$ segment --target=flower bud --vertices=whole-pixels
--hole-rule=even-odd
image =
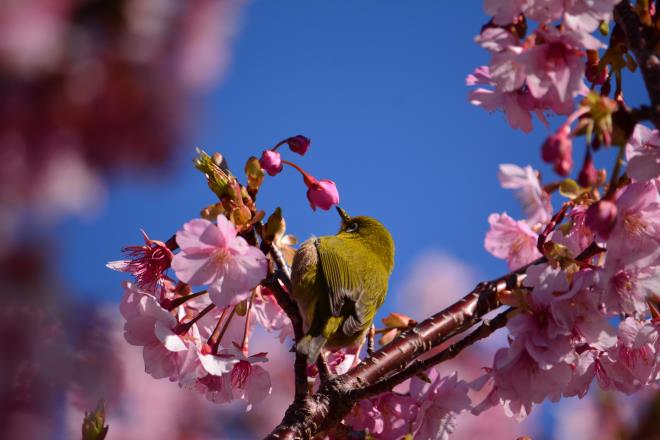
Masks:
[[[583,187],[590,187],[595,185],[598,181],[598,170],[596,169],[590,153],[588,153],[578,176],[578,183]]]
[[[103,401],[99,401],[96,409],[91,412],[85,412],[82,427],[82,440],[104,440],[108,432],[109,426],[105,424],[105,406]]]
[[[326,179],[317,180],[306,182],[308,186],[307,197],[313,210],[316,210],[317,207],[323,210],[328,210],[339,203],[339,196],[336,185],[333,181]]]
[[[594,232],[604,239],[606,240],[614,227],[616,223],[617,213],[617,208],[614,202],[607,200],[600,200],[600,201],[590,206],[586,212],[585,221],[586,225]]]
[[[570,131],[569,127],[565,126],[559,129],[558,132],[548,137],[542,147],[542,159],[547,163],[553,164],[553,168],[556,173],[562,176],[568,175],[572,168],[573,163],[572,154],[572,141],[570,137]]]
[[[265,170],[270,176],[274,176],[282,171],[283,167],[280,155],[278,152],[271,150],[265,150],[262,155],[259,161],[261,168]]]
[[[302,135],[298,135],[293,137],[288,138],[285,142],[288,144],[290,149],[297,154],[304,155],[307,151],[311,143],[310,139]]]
[[[382,318],[382,322],[386,327],[391,328],[407,328],[410,326],[415,325],[415,321],[411,318],[406,315],[394,312],[393,312],[384,318]]]

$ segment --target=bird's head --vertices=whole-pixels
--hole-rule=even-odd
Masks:
[[[365,216],[361,216],[351,217],[346,211],[337,206],[337,210],[342,220],[341,226],[337,235],[343,238],[354,240],[376,254],[388,272],[392,271],[394,263],[394,243],[391,235],[387,229],[377,220],[371,217]]]

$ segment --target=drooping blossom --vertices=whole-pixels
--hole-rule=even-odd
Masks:
[[[143,347],[143,354],[146,372],[156,378],[175,378],[180,366],[184,359],[184,353],[187,349],[182,339],[172,331],[178,323],[175,316],[161,306],[157,298],[150,293],[141,289],[129,282],[124,282],[124,295],[119,309],[126,321],[124,327],[124,336],[129,344]]]
[[[498,258],[507,259],[509,269],[516,269],[535,260],[541,256],[536,246],[538,238],[538,234],[533,231],[528,224],[522,221],[516,221],[505,213],[501,214],[491,214],[488,219],[490,228],[486,235],[484,244],[487,251],[488,251]]]
[[[281,172],[283,168],[280,153],[276,151],[272,150],[265,150],[262,154],[259,162],[262,169],[266,171],[270,176],[274,176]]]
[[[173,254],[169,248],[163,242],[155,240],[151,240],[143,230],[142,232],[145,244],[141,246],[127,246],[122,249],[129,259],[109,262],[106,267],[114,270],[131,273],[136,278],[136,283],[140,288],[147,289],[155,288],[158,283],[164,279],[164,274],[171,264]]]
[[[322,179],[320,180],[313,180],[307,184],[308,188],[307,195],[308,200],[312,209],[315,210],[319,208],[323,210],[328,210],[339,203],[339,194],[335,183],[328,179]]]
[[[235,304],[247,298],[251,290],[267,275],[267,261],[265,255],[257,248],[249,245],[242,237],[238,236],[234,225],[225,217],[219,214],[216,224],[204,219],[196,219],[187,223],[176,234],[177,243],[182,250],[173,257],[172,267],[180,281],[195,285],[208,285],[209,298],[220,308]]]
[[[637,124],[634,129],[633,133],[626,145],[626,159],[628,163],[626,172],[632,179],[640,181],[656,178],[660,175],[660,135],[657,129],[652,130],[641,124]]]
[[[513,164],[501,164],[499,167],[498,178],[503,188],[514,190],[516,196],[523,206],[523,210],[530,224],[543,223],[549,220],[552,215],[552,209],[549,196],[541,187],[537,172],[530,165],[523,168]]]
[[[247,410],[251,409],[252,405],[259,403],[271,393],[271,381],[270,376],[264,368],[255,364],[260,363],[267,362],[266,353],[259,353],[249,356],[245,355],[242,351],[235,348],[231,348],[220,354],[226,353],[231,354],[236,360],[229,375],[230,379],[232,394],[235,398],[243,398],[248,404]]]

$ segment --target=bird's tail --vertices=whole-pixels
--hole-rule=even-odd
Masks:
[[[308,334],[299,341],[296,345],[296,350],[300,353],[306,356],[310,365],[315,363],[321,351],[326,344],[327,340],[323,335],[313,336]]]

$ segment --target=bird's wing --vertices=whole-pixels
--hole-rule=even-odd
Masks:
[[[331,236],[329,237],[323,237],[317,241],[317,248],[323,274],[327,284],[330,303],[330,308],[333,316],[340,316],[343,307],[347,299],[351,300],[353,303],[357,303],[363,291],[362,278],[355,266],[359,262],[347,260],[355,256],[340,251],[342,246],[344,246],[344,242],[336,237]]]

